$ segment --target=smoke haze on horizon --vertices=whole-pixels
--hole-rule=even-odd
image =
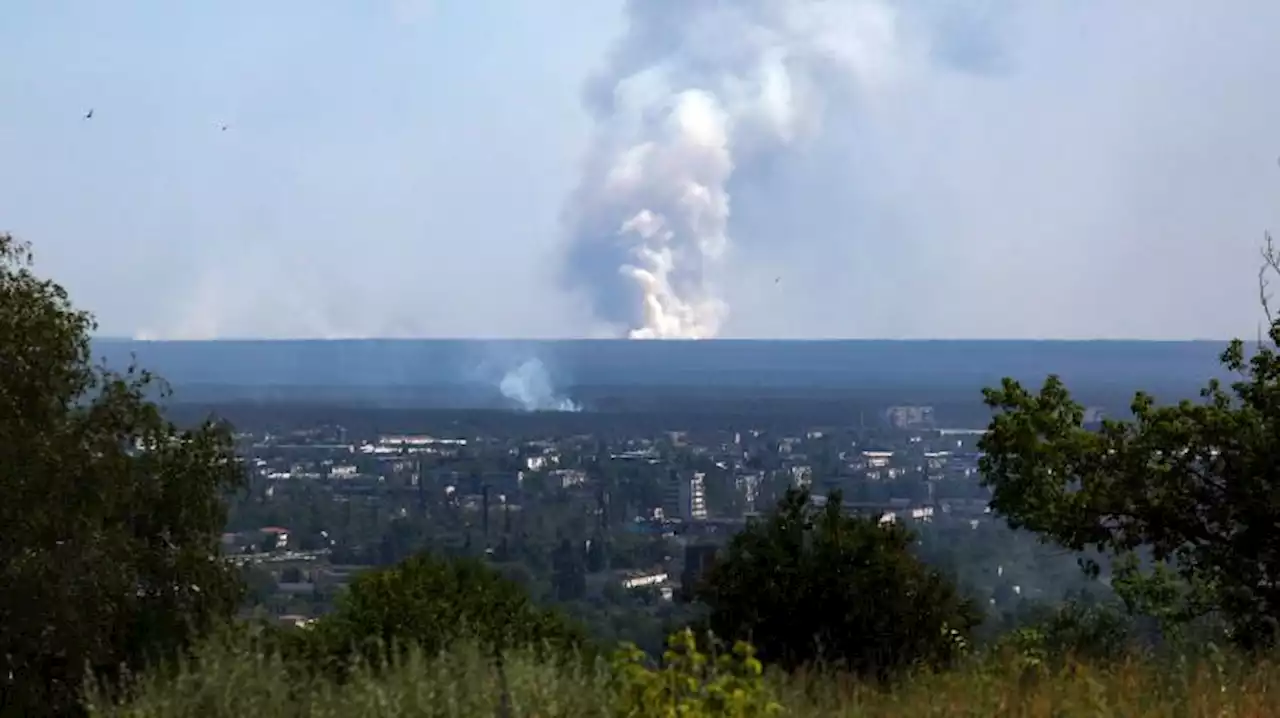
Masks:
[[[34,243],[38,270],[66,284],[78,304],[96,312],[104,335],[170,338],[676,336],[775,337],[1226,338],[1255,332],[1257,248],[1265,230],[1280,231],[1280,68],[1271,47],[1280,5],[1257,0],[1236,3],[972,0],[739,0],[379,2],[322,6],[301,2],[62,4],[17,0],[0,32],[8,56],[0,77],[0,228]],[[619,166],[640,169],[624,192],[606,181]],[[647,154],[653,164],[618,162]]]

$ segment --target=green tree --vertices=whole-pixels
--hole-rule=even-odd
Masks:
[[[311,657],[343,669],[354,656],[376,663],[388,655],[386,650],[415,647],[429,654],[438,653],[463,640],[473,641],[484,649],[495,652],[518,647],[550,650],[552,655],[564,655],[584,645],[583,633],[556,611],[535,606],[523,588],[479,560],[471,558],[447,558],[423,552],[391,567],[361,573],[338,599],[335,611],[319,621],[306,640]]]
[[[609,539],[598,531],[589,543],[585,560],[587,573],[598,573],[607,570],[609,566]]]
[[[840,495],[833,492],[824,508],[814,508],[808,490],[790,489],[766,520],[754,521],[733,538],[725,555],[716,562],[694,593],[710,610],[709,626],[717,637],[748,640],[759,649],[762,659],[791,669],[806,664],[840,666],[863,675],[886,679],[902,668],[920,663],[940,665],[954,657],[980,619],[980,613],[947,580],[912,556],[913,534],[905,528],[843,513]]]
[[[586,573],[584,552],[578,542],[565,537],[554,551],[552,557],[553,572],[552,583],[556,600],[562,602],[578,600],[584,596],[586,589]]]
[[[1074,550],[1093,548],[1123,558],[1116,586],[1135,611],[1153,612],[1175,625],[1208,614],[1223,618],[1230,627],[1233,638],[1246,647],[1274,645],[1280,628],[1280,415],[1280,320],[1270,315],[1263,283],[1263,302],[1270,324],[1267,336],[1249,356],[1242,340],[1232,341],[1219,357],[1224,368],[1237,377],[1229,386],[1212,379],[1197,399],[1162,406],[1143,391],[1134,395],[1131,420],[1106,420],[1096,432],[1083,428],[1084,411],[1057,376],[1050,376],[1034,394],[1009,378],[983,393],[995,415],[981,443],[983,482],[993,490],[992,508],[1014,527],[1025,527]],[[1269,237],[1264,252],[1268,268],[1277,269],[1277,258]],[[1151,560],[1137,561],[1139,551]]]
[[[1140,624],[1113,603],[1089,603],[1069,599],[1063,602],[1028,606],[1019,624],[1002,635],[998,645],[1009,647],[1042,660],[1082,660],[1102,662],[1122,660],[1140,643]]]
[[[74,309],[63,287],[32,274],[30,248],[0,234],[0,494],[0,686],[6,709],[21,715],[74,714],[88,670],[112,673],[122,665],[134,668],[186,646],[196,633],[234,612],[242,591],[237,571],[220,559],[218,538],[225,520],[224,494],[244,479],[226,428],[210,424],[185,432],[165,420],[154,400],[166,390],[150,373],[131,367],[122,374],[93,362],[89,337],[95,326],[89,314]]]
[[[271,573],[257,566],[248,566],[241,569],[242,580],[245,587],[245,603],[252,606],[266,605],[278,590],[278,582]]]

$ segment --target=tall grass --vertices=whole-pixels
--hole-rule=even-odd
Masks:
[[[131,702],[113,706],[104,693],[91,687],[89,693],[90,715],[117,718],[239,718],[246,715],[256,718],[348,718],[356,716],[460,716],[608,716],[610,705],[600,699],[609,693],[607,668],[569,667],[538,660],[532,653],[515,653],[506,657],[500,670],[489,655],[471,646],[460,646],[438,656],[426,656],[420,651],[409,651],[386,669],[375,672],[357,667],[350,679],[339,684],[241,644],[221,641],[209,644],[192,659],[172,670],[145,675],[133,686]]]
[[[1066,662],[1056,669],[1029,669],[1013,657],[973,663],[952,671],[918,675],[886,691],[859,683],[822,676],[814,678],[792,677],[782,683],[780,695],[795,716],[1015,716],[1064,718],[1070,716],[1139,718],[1149,716],[1280,716],[1280,666],[1234,660],[1225,664],[1184,665],[1152,659],[1134,659],[1109,665]]]
[[[500,671],[484,653],[464,646],[432,658],[415,652],[379,674],[360,670],[342,686],[304,673],[242,645],[221,643],[209,646],[186,665],[141,679],[130,703],[114,707],[91,690],[91,715],[116,718],[227,717],[277,718],[375,716],[490,718],[497,716],[555,717],[753,715],[759,713],[677,713],[661,696],[643,704],[620,705],[619,668],[602,662],[589,666],[561,667],[518,651],[507,656]],[[951,671],[917,675],[891,688],[874,687],[833,674],[797,675],[765,674],[763,688],[782,708],[782,715],[819,718],[878,716],[1014,716],[1066,718],[1071,716],[1140,718],[1146,716],[1280,716],[1280,665],[1239,659],[1200,660],[1190,664],[1156,659],[1135,659],[1108,665],[1065,662],[1059,667],[1029,666],[1014,655],[974,661]],[[684,678],[667,674],[654,683]]]

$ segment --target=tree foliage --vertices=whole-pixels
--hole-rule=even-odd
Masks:
[[[584,644],[584,634],[555,611],[534,605],[523,588],[475,558],[445,558],[424,551],[392,567],[364,572],[355,578],[339,600],[335,612],[325,617],[306,634],[313,660],[317,658],[342,671],[354,657],[376,664],[388,656],[388,649],[418,648],[431,656],[449,648],[459,641],[468,641],[494,653],[516,648],[549,649],[551,655],[565,655]]]
[[[74,309],[63,287],[32,274],[30,247],[0,234],[0,494],[0,686],[6,709],[25,716],[73,712],[88,669],[114,673],[120,666],[134,667],[184,647],[196,632],[233,612],[240,596],[239,577],[218,557],[218,537],[226,517],[222,496],[244,477],[226,429],[212,424],[184,432],[165,420],[154,400],[165,388],[150,373],[131,367],[122,373],[93,363],[89,338],[95,324],[87,313]]]
[[[869,518],[845,515],[839,493],[830,495],[824,508],[814,508],[807,490],[790,489],[767,519],[753,522],[732,539],[726,555],[718,561],[695,590],[695,596],[710,608],[710,628],[717,637],[750,640],[765,661],[790,669],[809,664],[844,667],[862,675],[888,677],[898,669],[921,663],[942,664],[954,657],[980,619],[978,611],[945,578],[919,561],[911,552],[914,537],[908,529]]]
[[[1087,603],[1071,599],[1059,604],[1042,604],[1030,609],[1023,617],[1022,625],[1001,635],[991,656],[1001,657],[1009,648],[1020,655],[1021,660],[1042,666],[1074,661],[1113,662],[1131,658],[1141,645],[1141,623],[1113,602]]]
[[[1228,385],[1213,379],[1201,390],[1199,400],[1160,406],[1145,392],[1134,395],[1131,420],[1108,420],[1095,432],[1082,427],[1084,411],[1057,376],[1049,376],[1039,391],[1032,393],[1010,378],[984,392],[987,405],[997,412],[980,444],[984,482],[993,490],[992,508],[1016,528],[1025,527],[1072,549],[1096,548],[1123,558],[1124,571],[1117,583],[1134,608],[1161,612],[1166,619],[1181,622],[1211,613],[1226,620],[1236,640],[1244,646],[1272,645],[1280,632],[1280,348],[1280,322],[1269,314],[1270,330],[1250,355],[1242,341],[1232,341],[1219,357],[1223,367],[1237,378]],[[1276,257],[1269,240],[1264,255],[1273,269]],[[1148,552],[1153,561],[1138,562],[1138,551]]]

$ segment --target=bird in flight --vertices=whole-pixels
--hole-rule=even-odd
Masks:
[[[84,119],[90,119],[93,117],[94,111],[91,107],[85,115],[84,114]]]

